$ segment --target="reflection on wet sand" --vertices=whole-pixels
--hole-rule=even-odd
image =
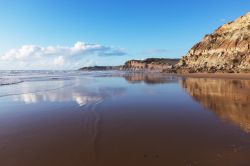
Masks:
[[[229,80],[215,79],[193,78],[187,78],[180,81],[182,86],[188,93],[191,96],[197,101],[202,104],[205,108],[210,110],[214,112],[217,116],[225,120],[227,120],[240,127],[246,132],[250,132],[250,80]]]
[[[15,96],[14,99],[16,101],[22,101],[26,103],[27,104],[32,104],[43,101],[44,102],[58,102],[75,101],[79,106],[83,106],[92,103],[96,103],[102,100],[103,99],[99,96],[96,96],[87,94],[83,94],[76,92],[70,94],[64,93],[47,92],[43,93],[35,93],[23,94],[19,96]]]
[[[100,114],[97,110],[98,104],[106,99],[114,97],[121,96],[126,92],[126,88],[120,87],[100,87],[96,90],[84,89],[77,89],[79,88],[71,89],[63,89],[55,91],[49,91],[36,93],[32,93],[22,94],[18,96],[13,96],[14,101],[20,101],[26,104],[35,104],[41,102],[68,102],[72,101],[76,103],[79,107],[83,107],[79,110],[82,111],[81,115],[78,117],[80,118],[79,123],[79,128],[78,132],[80,132],[80,137],[82,138],[81,143],[81,153],[85,155],[83,155],[84,160],[84,164],[89,165],[95,165],[98,157],[97,148],[100,130],[100,126],[99,125],[101,118]]]
[[[71,101],[75,102],[80,106],[84,106],[98,103],[107,98],[114,96],[120,96],[124,94],[126,90],[125,88],[113,88],[105,87],[103,88],[99,88],[98,91],[90,91],[75,89],[71,90],[63,89],[56,91],[48,91],[36,93],[32,93],[22,94],[17,96],[13,96],[13,100],[16,101],[21,101],[27,104],[32,104],[40,102],[64,102]]]
[[[248,98],[249,82],[235,83],[231,81],[219,81],[221,85],[217,81],[188,79],[181,81],[181,78],[165,75],[157,76],[153,74],[149,75],[142,75],[137,73],[124,76],[129,81],[125,81],[123,75],[107,77],[93,77],[87,84],[85,80],[79,80],[78,84],[60,89],[35,93],[28,93],[0,98],[0,165],[7,166],[33,165],[38,166],[66,166],[70,165],[79,166],[83,165],[90,166],[133,166],[141,165],[146,166],[187,165],[218,166],[225,165],[230,166],[250,164],[249,156],[250,152],[250,135],[229,124],[223,122],[201,107],[186,94],[178,83],[179,78],[183,86],[197,101],[204,102],[212,110],[216,110],[224,105],[229,108],[227,114],[224,107],[218,110],[218,115],[227,119],[229,115],[234,117],[243,119],[245,124],[248,118],[240,117],[248,115]],[[141,84],[133,84],[134,81],[145,82]],[[225,105],[235,100],[234,104]],[[240,110],[230,109],[234,106]],[[238,98],[242,101],[235,104]],[[238,116],[239,110],[243,111]],[[241,85],[243,90],[240,90]]]
[[[170,76],[172,75],[165,76],[160,73],[150,73],[134,72],[136,73],[132,73],[124,74],[123,77],[130,83],[139,83],[143,82],[147,84],[156,84],[169,83],[178,81],[176,76]]]
[[[84,88],[80,87],[35,93],[23,94],[16,96],[12,96],[13,101],[18,102],[23,102],[28,106],[32,104],[35,105],[44,102],[58,103],[59,104],[65,102],[75,102],[80,107],[77,107],[76,111],[70,111],[65,108],[61,110],[59,114],[55,111],[51,110],[48,117],[52,117],[52,121],[48,120],[51,118],[41,116],[43,113],[30,119],[26,119],[23,121],[31,121],[35,119],[32,126],[24,124],[18,127],[29,131],[23,134],[25,139],[19,141],[20,138],[16,137],[11,137],[7,140],[9,133],[19,135],[11,128],[5,133],[0,133],[0,145],[4,143],[5,145],[11,143],[10,148],[3,150],[0,154],[0,165],[7,163],[10,163],[9,155],[15,156],[15,160],[11,162],[14,165],[18,165],[18,161],[22,161],[26,166],[30,163],[36,163],[33,165],[42,165],[51,164],[55,161],[58,161],[53,165],[71,165],[72,163],[76,163],[80,165],[97,165],[98,157],[98,148],[101,129],[100,130],[101,115],[99,111],[97,111],[99,107],[99,103],[114,97],[123,96],[126,92],[126,88],[122,87],[115,87],[104,86],[96,88]],[[40,144],[50,149],[50,152],[37,151],[31,154],[29,149],[38,146],[38,149],[40,149]],[[11,149],[11,148],[19,145],[19,143],[26,148],[22,150],[22,155],[18,154],[18,151]],[[36,159],[39,154],[42,154],[43,160]],[[70,161],[72,162],[70,164],[64,161]],[[35,111],[38,107],[33,107]],[[46,125],[54,127],[46,127]],[[39,133],[35,134],[39,129]],[[61,157],[59,161],[57,157]],[[54,156],[54,159],[49,157]]]
[[[100,126],[101,116],[98,111],[97,112],[95,107],[98,105],[94,105],[93,107],[88,109],[88,110],[83,111],[82,116],[81,125],[80,123],[82,133],[81,134],[82,140],[83,138],[82,143],[83,156],[81,156],[85,159],[84,164],[89,165],[96,165],[98,160],[98,143],[100,131]]]

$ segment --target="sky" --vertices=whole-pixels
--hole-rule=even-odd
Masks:
[[[36,70],[49,69],[66,70],[77,69],[84,66],[105,65],[121,65],[126,61],[132,59],[143,59],[151,57],[160,58],[180,58],[186,54],[190,48],[207,34],[211,33],[220,26],[241,16],[250,11],[250,0],[0,0],[0,69],[5,70]]]

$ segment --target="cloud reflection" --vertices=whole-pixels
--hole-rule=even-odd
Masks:
[[[85,106],[89,104],[95,104],[101,102],[105,99],[123,95],[126,91],[126,88],[123,88],[103,87],[96,90],[91,91],[84,89],[63,89],[44,92],[23,94],[16,96],[14,96],[14,101],[20,101],[25,103],[26,104],[34,104],[40,102],[74,102],[80,106]]]

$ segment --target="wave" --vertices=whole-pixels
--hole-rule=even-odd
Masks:
[[[73,80],[77,78],[79,79],[82,76],[91,76],[98,77],[108,75],[110,75],[110,73],[114,74],[114,72],[108,72],[100,71],[88,72],[72,70],[64,71],[43,70],[0,70],[0,86],[18,84],[24,82],[44,81],[51,81],[56,80],[54,81],[63,80]]]
[[[71,80],[76,78],[80,73],[76,71],[41,71],[37,70],[35,71],[31,70],[25,71],[15,71],[12,70],[8,71],[0,71],[0,86],[3,86],[16,84],[24,82],[42,81],[59,80]]]
[[[9,85],[17,84],[23,82],[22,80],[13,78],[0,78],[0,86]]]

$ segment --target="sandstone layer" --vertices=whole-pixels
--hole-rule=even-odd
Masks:
[[[179,59],[172,59],[154,58],[148,58],[150,59],[142,60],[133,60],[127,61],[124,65],[122,69],[124,70],[141,71],[161,71],[159,72],[166,70],[170,70],[174,69],[174,67],[179,61]]]
[[[94,66],[90,67],[84,67],[79,69],[79,70],[86,71],[100,71],[115,70],[121,70],[122,68],[122,66]]]
[[[246,72],[250,72],[250,12],[243,16],[242,16],[234,21],[226,24],[218,28],[216,31],[209,35],[206,35],[202,40],[202,41],[193,46],[186,56],[183,57],[176,67],[178,72],[187,72],[191,73],[196,72],[212,72],[210,73],[219,72],[227,72],[231,73]]]

